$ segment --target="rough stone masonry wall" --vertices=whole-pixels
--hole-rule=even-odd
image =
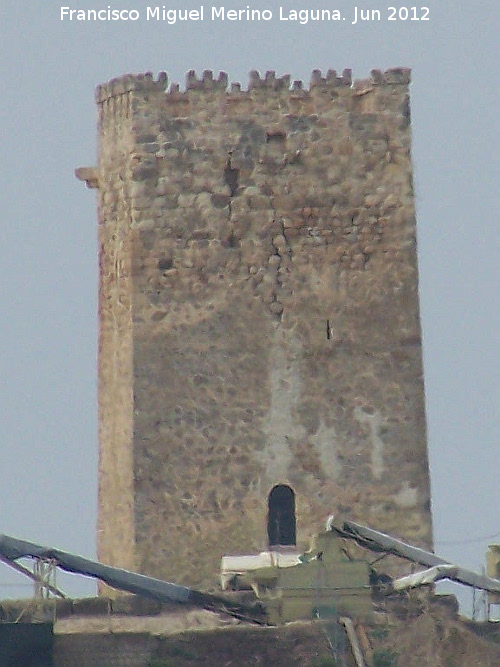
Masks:
[[[121,565],[126,560],[146,574],[202,586],[214,585],[222,553],[255,551],[266,548],[267,495],[274,484],[288,483],[296,492],[298,547],[303,547],[331,513],[341,514],[428,547],[432,542],[419,317],[414,208],[410,149],[409,70],[395,69],[352,83],[348,69],[342,76],[314,72],[309,90],[285,77],[252,73],[247,92],[206,71],[200,81],[190,72],[185,93],[174,84],[166,94],[167,76],[127,76],[97,88],[97,100],[101,108],[99,179],[103,252],[122,261],[121,277],[110,278],[110,259],[101,264],[101,519],[101,559]],[[130,107],[129,119],[120,111],[126,100]],[[133,500],[133,531],[130,527],[130,504]]]
[[[109,98],[102,105],[99,121],[100,151],[99,197],[99,260],[100,272],[99,295],[99,347],[98,362],[99,396],[99,501],[97,546],[101,560],[129,569],[135,569],[133,454],[131,443],[133,435],[133,397],[131,279],[130,212],[129,157],[134,145],[130,123],[130,93]]]

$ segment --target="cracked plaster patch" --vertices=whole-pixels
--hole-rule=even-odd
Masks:
[[[354,408],[354,416],[358,423],[368,427],[369,431],[369,439],[371,446],[371,460],[372,474],[375,479],[380,479],[385,469],[384,460],[384,443],[380,435],[380,430],[383,420],[382,416],[379,411],[375,411],[371,414],[366,412],[360,407]]]
[[[394,496],[394,500],[398,506],[406,508],[415,507],[418,501],[418,492],[417,488],[413,488],[407,480],[402,482],[399,492]]]
[[[336,479],[341,470],[341,464],[337,456],[338,444],[337,433],[335,427],[327,427],[321,419],[318,430],[313,436],[309,436],[309,440],[318,453],[323,471],[326,476],[331,479]]]
[[[308,435],[302,425],[296,423],[293,418],[293,411],[300,401],[301,391],[300,362],[301,346],[292,333],[286,331],[279,327],[274,334],[269,357],[271,398],[269,411],[264,422],[263,428],[268,445],[264,451],[259,453],[259,461],[264,466],[266,476],[274,482],[283,481],[288,477],[289,467],[294,457],[289,443],[303,439]]]

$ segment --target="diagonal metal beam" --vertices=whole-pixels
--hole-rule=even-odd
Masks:
[[[50,559],[59,567],[65,571],[98,579],[116,589],[121,590],[166,602],[175,602],[189,604],[259,624],[267,624],[264,611],[260,604],[244,605],[225,598],[147,576],[108,565],[50,547],[47,547],[5,535],[0,535],[0,557],[11,564],[16,560],[23,557]]]
[[[340,526],[330,525],[330,530],[344,538],[353,539],[361,546],[374,552],[391,554],[418,564],[433,568],[437,566],[452,566],[450,562],[432,553],[406,543],[393,537],[354,522],[346,521]],[[468,586],[500,594],[500,580],[491,578],[463,568],[456,566],[452,569],[448,569],[448,575],[442,578],[448,578]],[[441,574],[447,571],[442,569]]]

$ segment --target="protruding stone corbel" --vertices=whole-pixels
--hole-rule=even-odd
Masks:
[[[75,175],[78,180],[85,181],[87,188],[92,189],[99,188],[99,182],[98,171],[97,167],[79,167],[75,169]]]

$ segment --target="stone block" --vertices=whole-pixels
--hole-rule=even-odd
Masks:
[[[97,598],[82,598],[73,600],[73,605],[72,609],[74,615],[85,616],[105,615],[111,612],[111,600],[103,597]]]
[[[111,610],[113,614],[118,614],[130,616],[151,616],[159,614],[162,609],[162,604],[158,601],[140,596],[130,595],[116,597],[111,602]]]

